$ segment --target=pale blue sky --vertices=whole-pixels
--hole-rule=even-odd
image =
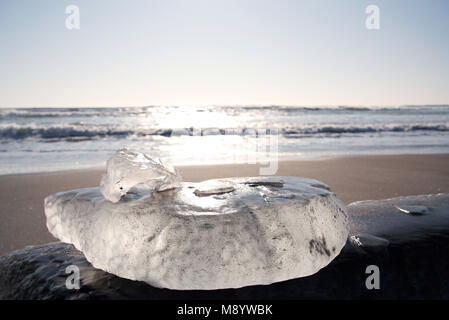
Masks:
[[[42,0],[38,1],[0,0],[0,107],[73,106],[208,105],[250,104],[267,105],[370,105],[449,104],[449,1],[379,0],[304,1],[296,0],[222,0],[154,0],[76,0],[68,1]],[[70,3],[80,7],[81,29],[69,31],[65,26],[65,9]],[[365,29],[366,5],[378,5],[380,9],[380,30]]]

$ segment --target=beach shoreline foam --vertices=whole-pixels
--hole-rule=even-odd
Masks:
[[[329,156],[423,153],[430,154],[449,152],[449,106],[416,106],[360,108],[356,106],[326,107],[240,106],[178,107],[106,108],[0,109],[0,174],[8,174],[75,169],[84,169],[101,166],[115,151],[125,147],[155,156],[176,165],[193,165],[198,162],[212,164],[248,162],[248,158],[262,160],[267,156],[264,146],[267,135],[276,136],[276,157],[282,160],[293,159],[318,159]]]

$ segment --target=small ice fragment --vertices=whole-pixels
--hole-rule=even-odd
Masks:
[[[162,163],[160,159],[151,157],[145,154],[139,152],[135,152],[125,148],[118,151],[107,162],[107,169],[101,180],[100,187],[100,191],[106,199],[114,202],[118,202],[122,196],[126,194],[128,190],[139,184],[143,184],[148,187],[151,191],[161,191],[175,188],[179,186],[182,179],[180,175],[170,164]]]
[[[358,235],[353,235],[349,237],[350,242],[356,250],[363,252],[376,253],[381,251],[385,249],[389,245],[389,241],[386,239],[369,234],[360,234]]]
[[[207,180],[200,184],[202,185],[197,186],[194,192],[195,195],[199,197],[203,197],[215,195],[219,195],[229,193],[234,191],[235,189],[235,183],[225,180]]]
[[[400,206],[402,207],[394,206],[401,212],[413,215],[422,215],[428,212],[428,208],[425,206]]]
[[[229,193],[235,190],[235,188],[231,186],[229,187],[225,187],[217,188],[213,189],[203,190],[196,189],[194,192],[195,195],[199,197],[201,197],[213,195],[218,195],[222,194]]]

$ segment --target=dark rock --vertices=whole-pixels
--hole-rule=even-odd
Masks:
[[[59,242],[38,246],[31,246],[0,257],[0,298],[7,299],[449,299],[449,195],[436,195],[407,197],[376,201],[357,202],[348,206],[350,217],[350,233],[347,244],[339,256],[327,266],[314,275],[264,286],[255,286],[233,289],[205,291],[180,291],[155,288],[145,283],[124,279],[92,267],[82,254],[71,245]],[[72,264],[78,266],[80,271],[81,287],[78,291],[66,289],[66,267]],[[368,290],[365,285],[366,278],[370,275],[364,272],[369,265],[377,265],[380,271],[380,289]],[[428,208],[425,215],[409,215],[399,211],[396,207],[424,206]]]

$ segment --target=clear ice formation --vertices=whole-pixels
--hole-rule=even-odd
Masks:
[[[340,252],[347,240],[348,228],[346,208],[325,184],[315,180],[295,177],[256,177],[212,180],[195,183],[182,182],[178,188],[149,194],[143,190],[136,188],[119,202],[105,201],[98,187],[67,191],[48,196],[45,200],[45,212],[49,231],[63,242],[71,243],[84,254],[87,260],[95,267],[124,278],[143,281],[153,286],[181,290],[235,288],[253,285],[269,284],[290,279],[312,275],[330,263]],[[146,179],[137,179],[136,174],[141,171],[129,165],[129,159],[144,157],[133,153],[124,152],[115,157],[109,166],[120,168],[120,174],[108,177],[111,181],[128,173],[132,175],[127,187],[139,181],[147,181],[157,174],[145,175]],[[114,191],[114,200],[123,193]]]
[[[139,185],[143,185],[151,191],[162,191],[178,187],[182,179],[179,173],[169,164],[164,164],[158,159],[139,152],[135,152],[128,149],[121,149],[112,157],[107,162],[107,167],[106,172],[103,176],[100,185],[100,190],[104,198],[112,202],[117,202],[132,188]]]

